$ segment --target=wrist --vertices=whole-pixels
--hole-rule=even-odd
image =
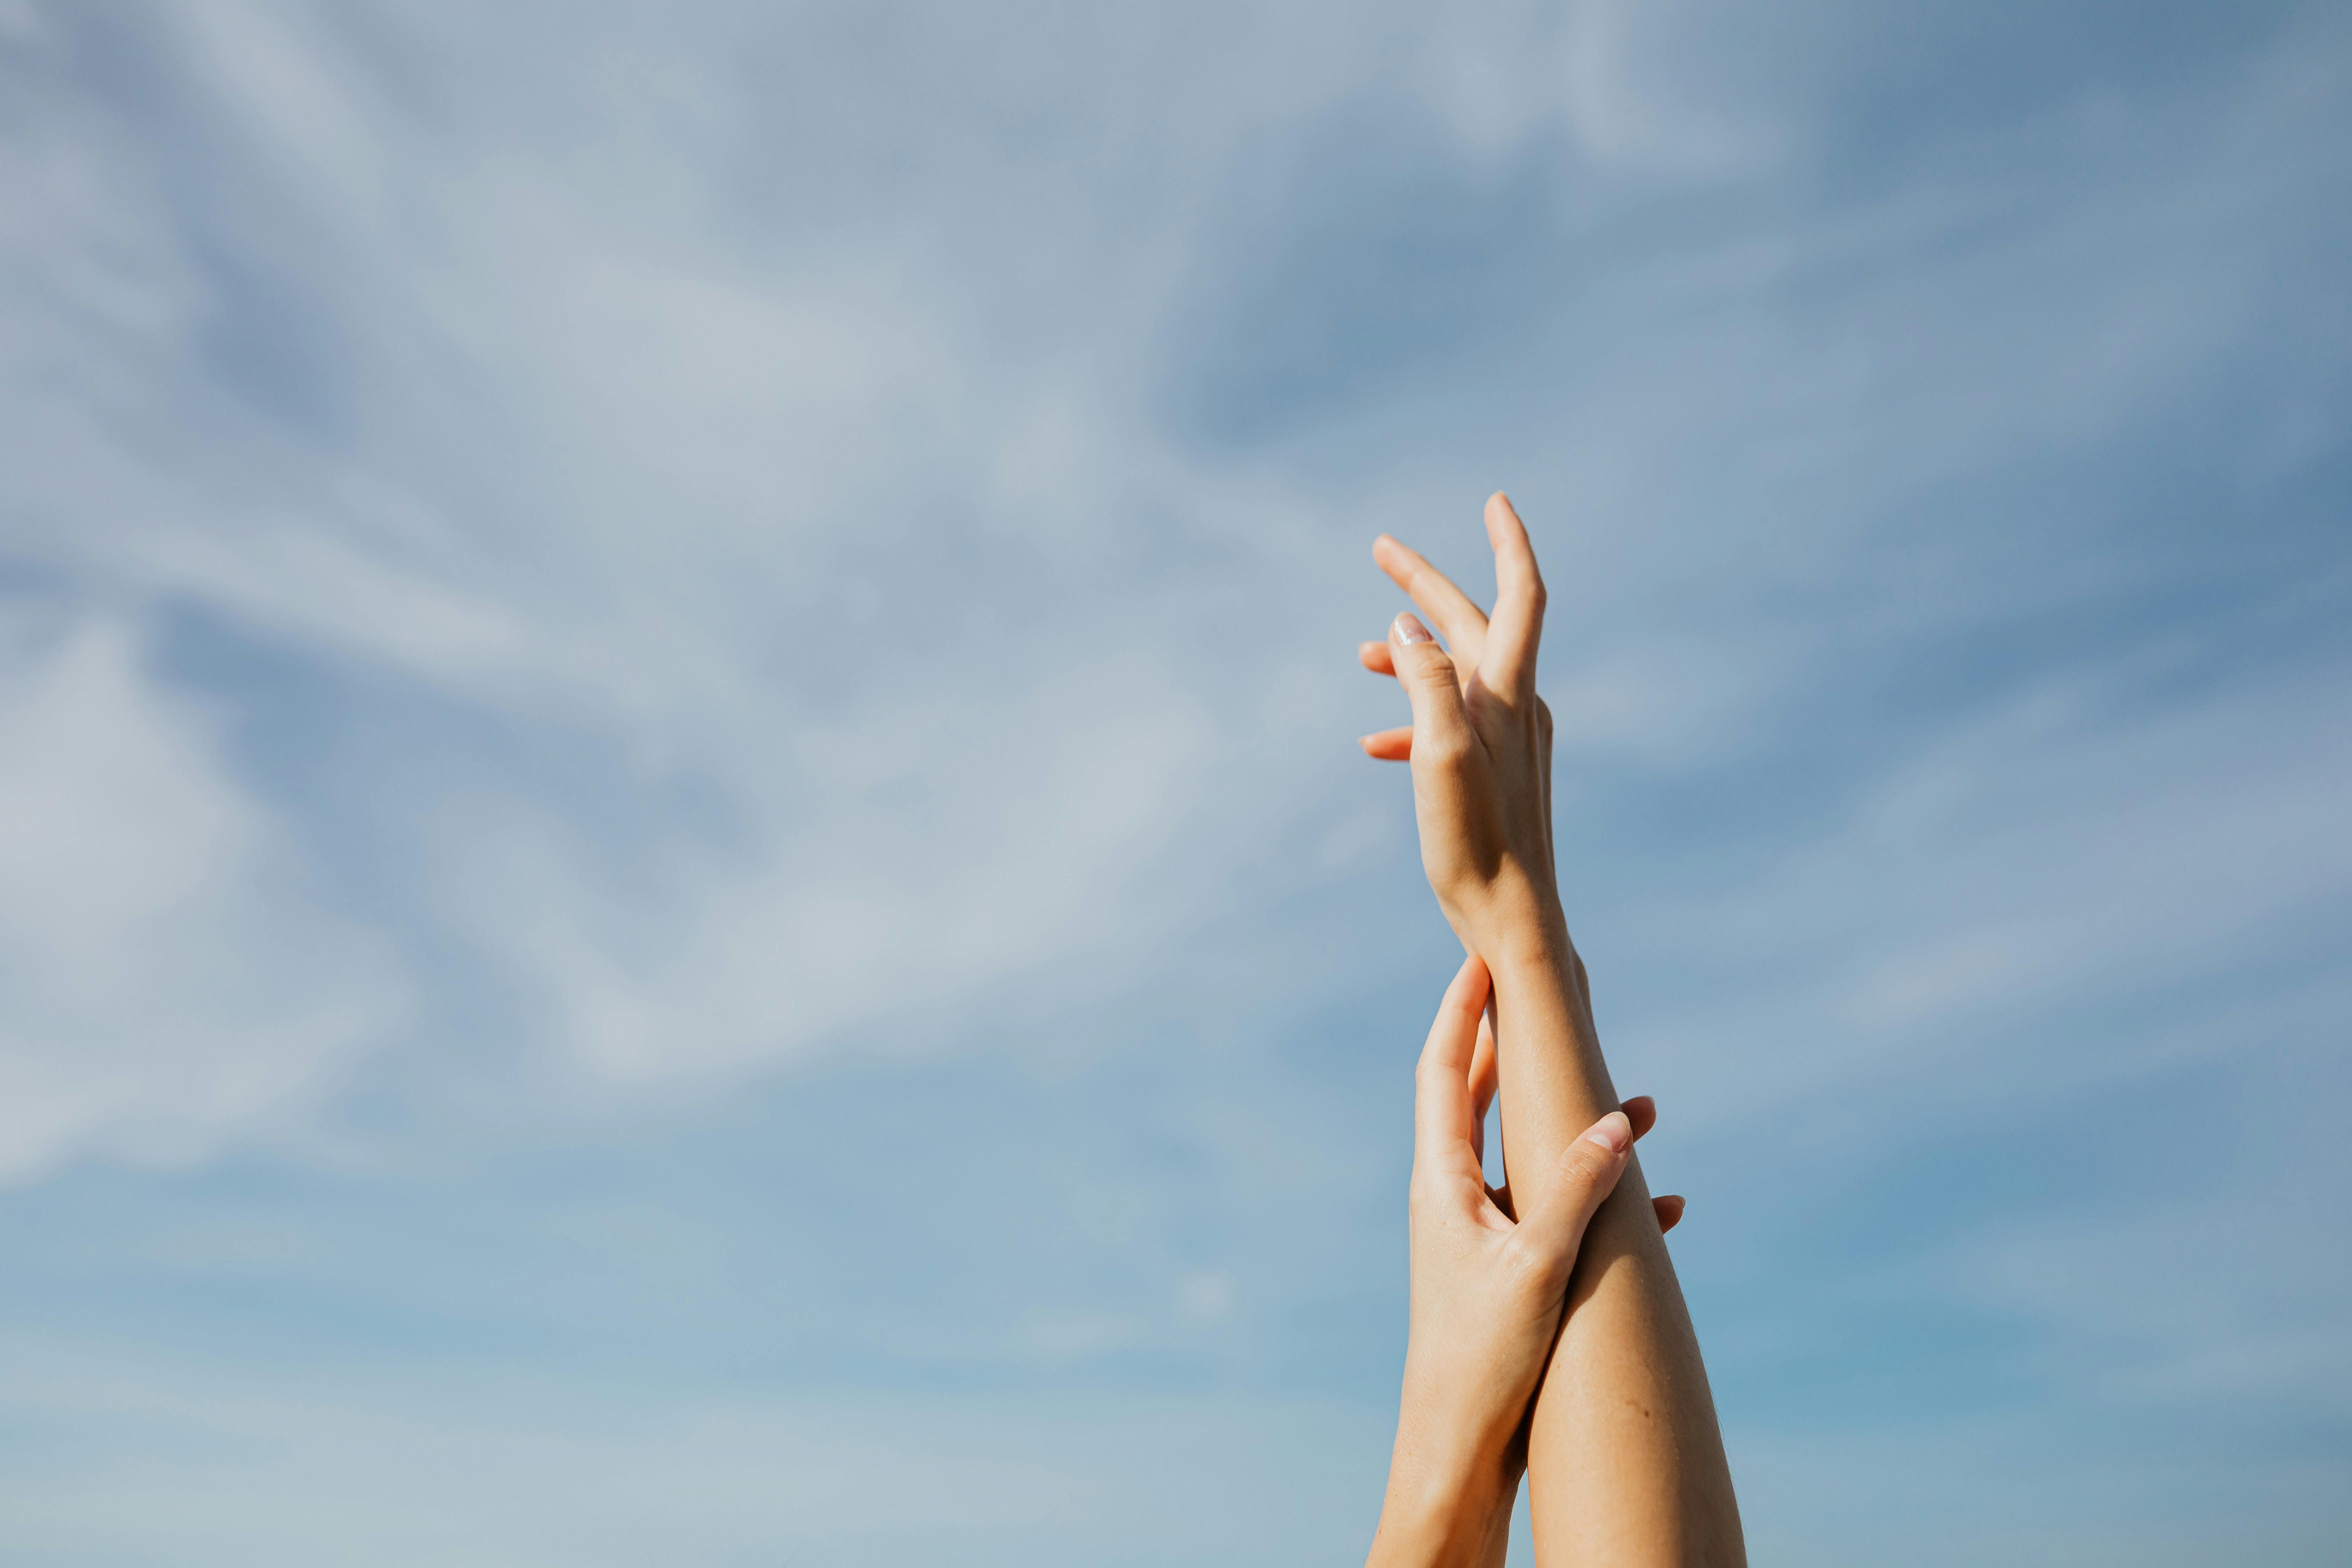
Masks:
[[[1424,1511],[1449,1499],[1476,1508],[1514,1491],[1518,1468],[1512,1462],[1518,1424],[1531,1393],[1516,1400],[1484,1397],[1473,1401],[1436,1396],[1409,1365],[1390,1471],[1390,1493]],[[1449,1378],[1447,1386],[1491,1389],[1509,1378],[1490,1376]]]
[[[1580,962],[1557,901],[1547,909],[1532,911],[1517,920],[1496,922],[1478,950],[1498,979],[1507,973],[1514,975],[1573,975],[1580,970]]]
[[[1527,878],[1501,878],[1462,898],[1447,900],[1453,922],[1467,945],[1487,961],[1490,968],[1505,964],[1565,966],[1575,953],[1557,892]]]
[[[1532,916],[1498,923],[1475,939],[1465,931],[1464,940],[1485,960],[1491,975],[1496,1005],[1542,1034],[1555,1026],[1595,1049],[1590,980],[1556,904],[1547,918]]]
[[[1496,1455],[1432,1462],[1432,1456],[1411,1452],[1402,1431],[1368,1568],[1431,1568],[1454,1564],[1477,1568],[1490,1560],[1490,1547],[1508,1528],[1509,1514],[1516,1500],[1519,1472]]]

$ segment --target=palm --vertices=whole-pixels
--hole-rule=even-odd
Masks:
[[[1374,542],[1374,560],[1444,638],[1454,660],[1473,726],[1484,734],[1494,708],[1521,698],[1534,704],[1541,772],[1542,828],[1547,860],[1551,847],[1550,761],[1553,724],[1549,710],[1534,689],[1535,663],[1544,609],[1544,591],[1521,523],[1507,500],[1498,494],[1487,502],[1486,521],[1503,590],[1493,619],[1457,585],[1416,552],[1386,534]],[[1364,736],[1360,743],[1367,753],[1379,760],[1410,761],[1413,731],[1409,724]],[[1394,677],[1392,648],[1385,640],[1360,644],[1359,659],[1370,671]]]

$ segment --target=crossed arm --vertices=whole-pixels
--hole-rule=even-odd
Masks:
[[[1498,581],[1492,618],[1417,553],[1383,536],[1374,556],[1444,637],[1450,654],[1412,615],[1400,616],[1385,643],[1363,645],[1362,663],[1402,682],[1412,702],[1413,725],[1366,738],[1370,755],[1410,762],[1424,869],[1469,958],[1442,1012],[1421,1070],[1413,1198],[1413,1320],[1398,1449],[1374,1563],[1499,1563],[1520,1465],[1525,1467],[1539,1564],[1744,1564],[1738,1509],[1698,1345],[1662,1237],[1670,1205],[1652,1205],[1594,1029],[1585,968],[1570,938],[1557,886],[1550,816],[1550,716],[1534,689],[1545,592],[1524,526],[1499,493],[1485,511]],[[1498,1204],[1460,1161],[1474,1147],[1482,1051],[1462,1025],[1464,1006],[1486,1011],[1510,1173]],[[1423,1308],[1446,1279],[1486,1310]],[[1442,1494],[1468,1510],[1432,1534],[1427,1498]],[[1520,1391],[1516,1369],[1539,1330],[1544,1347]],[[1463,1344],[1486,1345],[1496,1365],[1459,1365]],[[1496,1447],[1492,1428],[1507,1408],[1509,1440]],[[1469,1124],[1460,1146],[1433,1131]],[[1499,1295],[1488,1274],[1532,1296]],[[1492,1215],[1468,1200],[1474,1184]]]

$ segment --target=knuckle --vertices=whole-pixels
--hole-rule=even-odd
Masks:
[[[1464,737],[1453,733],[1437,737],[1431,748],[1431,763],[1439,768],[1450,772],[1460,772],[1465,769],[1472,755],[1472,748]]]
[[[1421,685],[1434,687],[1442,682],[1450,683],[1457,680],[1456,668],[1451,657],[1433,644],[1422,645],[1424,650],[1414,661],[1413,677]]]
[[[1580,1137],[1563,1155],[1560,1162],[1559,1184],[1564,1190],[1580,1196],[1592,1189],[1602,1178],[1612,1159],[1596,1146]]]
[[[1425,763],[1422,776],[1429,803],[1451,814],[1457,813],[1465,804],[1461,797],[1475,789],[1476,782],[1468,754],[1458,749],[1442,749],[1432,755]]]
[[[1431,726],[1433,732],[1425,737],[1416,732],[1413,759],[1427,768],[1447,773],[1459,773],[1465,767],[1472,754],[1472,744],[1463,727],[1450,725],[1443,727]]]
[[[1512,1233],[1500,1249],[1501,1259],[1507,1274],[1526,1287],[1531,1287],[1548,1292],[1559,1269],[1559,1259],[1553,1255],[1549,1247],[1531,1238],[1529,1229],[1523,1225]]]

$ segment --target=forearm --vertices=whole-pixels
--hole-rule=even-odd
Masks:
[[[1375,1539],[1366,1568],[1501,1568],[1507,1553],[1512,1509],[1517,1491],[1517,1477],[1484,1468],[1472,1474],[1425,1472],[1408,1451],[1408,1440],[1402,1432]]]
[[[1745,1563],[1736,1503],[1697,1342],[1637,1162],[1630,1166],[1589,1227],[1574,1274],[1567,1318],[1536,1403],[1528,1446],[1528,1489],[1538,1562],[1544,1568],[1589,1563],[1736,1564]],[[1557,915],[1515,922],[1517,937],[1505,952],[1486,954],[1493,975],[1505,1152],[1513,1175],[1549,1171],[1582,1131],[1619,1102],[1595,1036],[1581,967]]]

